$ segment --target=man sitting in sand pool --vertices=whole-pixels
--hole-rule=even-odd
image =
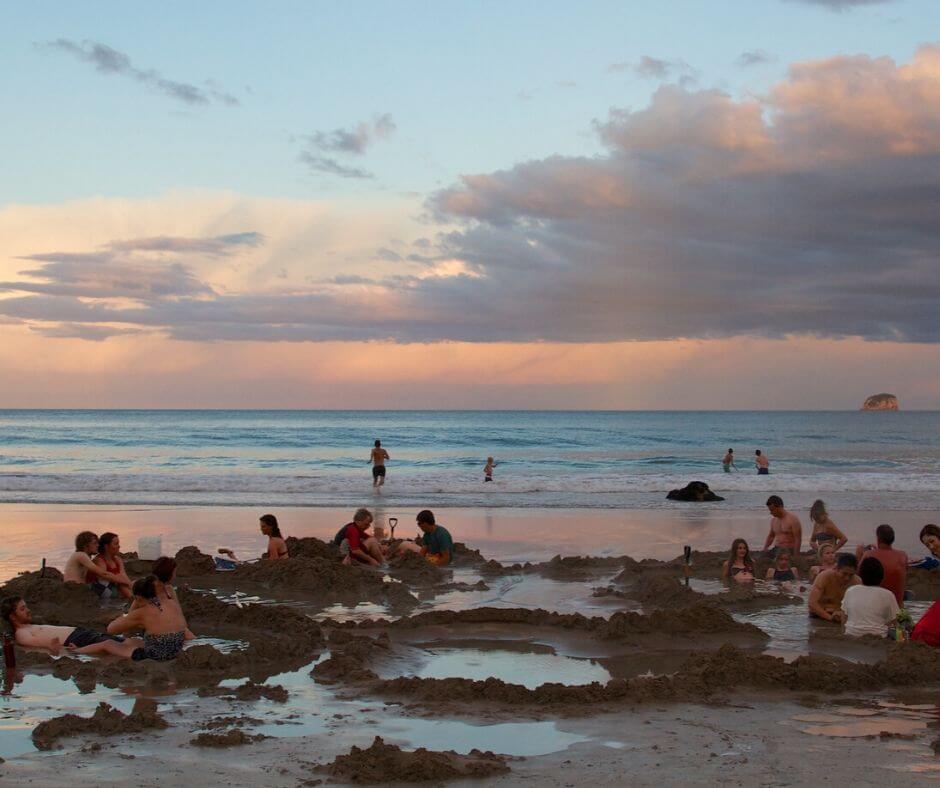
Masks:
[[[136,581],[133,586],[135,605],[127,614],[116,619],[108,625],[108,633],[114,635],[132,631],[144,631],[142,644],[130,656],[135,660],[153,659],[159,661],[167,661],[173,659],[181,653],[185,641],[194,637],[188,628],[185,617],[179,605],[166,604],[160,599],[156,586],[157,580],[152,574]]]
[[[75,539],[75,551],[67,560],[64,572],[64,581],[86,585],[102,597],[110,597],[110,590],[108,586],[99,584],[98,580],[102,580],[108,583],[118,584],[122,583],[122,578],[112,573],[92,560],[91,556],[98,553],[99,541],[96,533],[85,531],[78,534]]]
[[[422,539],[423,545],[419,545],[415,542],[405,541],[399,546],[399,554],[409,551],[419,553],[425,557],[429,563],[439,566],[448,565],[453,559],[453,543],[452,538],[447,529],[436,523],[433,513],[429,510],[423,510],[416,516],[416,522],[423,534]]]
[[[780,550],[785,549],[795,555],[800,553],[802,538],[802,526],[798,517],[784,508],[784,504],[781,496],[773,495],[766,500],[766,505],[772,517],[769,532],[764,544],[763,549],[772,560]]]
[[[782,548],[776,555],[774,566],[768,568],[765,576],[765,580],[781,583],[793,582],[799,580],[799,572],[797,568],[792,566],[790,552]]]
[[[56,655],[63,648],[74,653],[99,656],[108,655],[126,658],[132,657],[133,653],[145,644],[140,638],[124,638],[116,635],[97,632],[81,627],[33,624],[31,613],[24,599],[18,595],[3,599],[0,603],[0,616],[13,630],[15,642],[22,647],[47,649]]]
[[[386,561],[378,540],[366,533],[373,521],[373,515],[368,509],[360,508],[354,514],[353,521],[343,526],[334,538],[334,542],[340,549],[345,564],[360,563],[372,566],[380,566]]]
[[[862,560],[858,568],[858,573],[862,584],[847,588],[842,603],[842,610],[845,616],[845,634],[851,636],[873,635],[882,638],[886,636],[888,625],[894,622],[899,612],[899,607],[893,593],[888,589],[880,586],[884,577],[884,569],[879,560],[873,557],[869,557]]]
[[[844,619],[842,604],[847,589],[852,586],[860,584],[861,580],[856,573],[858,564],[855,556],[843,553],[838,555],[835,568],[820,572],[813,584],[808,601],[808,607],[810,616],[838,623]]]
[[[118,535],[107,531],[98,538],[98,553],[94,560],[95,564],[104,569],[110,574],[120,579],[115,583],[95,577],[88,577],[89,583],[96,583],[111,591],[116,595],[120,595],[126,599],[132,599],[131,582],[126,573],[123,560],[120,554],[120,541]]]
[[[856,550],[856,559],[861,561],[868,557],[878,558],[884,569],[884,578],[880,583],[881,587],[891,590],[894,594],[898,605],[903,605],[905,592],[908,558],[906,553],[893,548],[895,537],[894,529],[890,525],[884,524],[876,527],[876,535],[877,545],[859,546]]]

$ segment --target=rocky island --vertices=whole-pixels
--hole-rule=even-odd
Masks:
[[[895,411],[899,410],[899,404],[896,395],[885,393],[881,393],[870,396],[866,399],[861,408],[862,411],[884,411],[886,410]]]

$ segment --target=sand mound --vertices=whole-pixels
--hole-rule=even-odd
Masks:
[[[204,687],[199,689],[197,693],[200,697],[220,696],[241,701],[255,701],[264,698],[275,702],[284,703],[289,699],[289,691],[281,685],[258,684],[250,681],[236,687]]]
[[[190,739],[190,744],[194,746],[222,748],[247,745],[268,738],[267,736],[260,734],[251,735],[238,728],[219,733],[213,733],[203,732]]]
[[[64,583],[62,574],[54,567],[47,567],[43,576],[37,571],[22,573],[0,587],[0,597],[19,596],[26,600],[36,622],[55,625],[70,625],[100,628],[117,615],[117,609],[103,610],[101,600],[83,584]]]
[[[184,578],[197,577],[215,573],[215,564],[212,557],[203,553],[196,546],[187,546],[180,549],[175,556],[177,564],[177,578]]]
[[[330,643],[331,650],[329,658],[319,663],[309,673],[317,682],[325,684],[342,683],[358,683],[377,679],[376,674],[366,666],[377,652],[387,653],[390,646],[388,636],[384,633],[379,638],[355,637],[343,630],[337,630],[331,634]]]
[[[912,591],[916,599],[920,600],[933,601],[940,598],[940,569],[929,570],[913,568],[908,570],[907,575],[907,586],[908,590]]]
[[[589,580],[600,574],[612,572],[637,565],[636,561],[628,556],[612,557],[590,557],[572,556],[564,557],[556,555],[550,561],[536,564],[527,564],[523,567],[523,571],[537,573],[549,579],[574,582]]]
[[[298,538],[294,537],[287,537],[285,541],[289,556],[293,558],[321,558],[333,560],[339,558],[339,550],[335,545],[313,537]]]
[[[648,615],[631,612],[617,612],[604,623],[598,626],[597,634],[601,639],[610,640],[624,639],[637,634],[647,634],[662,633],[674,635],[678,634],[731,633],[763,639],[769,638],[764,632],[754,625],[738,622],[725,610],[714,603],[703,601],[686,607],[664,610],[656,610]]]
[[[349,754],[339,756],[325,768],[333,778],[360,784],[373,784],[393,782],[412,782],[439,781],[462,778],[481,778],[510,772],[505,758],[492,753],[473,750],[467,755],[460,755],[452,751],[438,752],[420,748],[414,751],[406,751],[394,745],[388,745],[380,737],[376,737],[372,745],[366,749],[353,746]]]
[[[33,742],[38,749],[45,750],[52,749],[59,738],[90,734],[106,736],[137,732],[147,729],[168,727],[166,720],[157,713],[156,703],[150,699],[140,698],[136,701],[131,713],[127,715],[105,703],[100,703],[92,717],[86,718],[73,714],[66,714],[40,723],[32,732]]]
[[[451,579],[452,571],[432,565],[422,556],[417,553],[407,552],[400,557],[396,559],[390,570],[390,574],[395,578],[411,586],[432,586],[444,583]]]

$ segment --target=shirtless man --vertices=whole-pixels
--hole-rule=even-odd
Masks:
[[[768,552],[769,557],[773,559],[779,550],[786,549],[793,555],[798,555],[801,549],[802,535],[802,526],[798,517],[784,508],[783,501],[778,495],[772,495],[767,500],[766,505],[772,517],[769,532],[762,551]]]
[[[374,447],[371,451],[369,462],[373,465],[372,471],[373,477],[373,487],[381,487],[384,483],[386,474],[385,461],[390,459],[388,452],[381,446],[381,440],[375,440]]]
[[[64,572],[64,582],[71,582],[86,585],[96,592],[99,596],[103,596],[108,587],[96,582],[100,580],[115,584],[123,583],[123,578],[118,575],[110,573],[107,569],[94,562],[90,556],[98,553],[98,539],[97,535],[89,531],[78,533],[75,539],[76,552],[71,555],[67,561]]]
[[[811,616],[840,624],[844,619],[844,614],[842,610],[842,601],[846,590],[853,585],[858,585],[861,581],[856,572],[858,563],[854,555],[844,554],[839,554],[835,568],[820,572],[813,584],[808,601],[808,609]]]
[[[144,642],[138,638],[126,638],[97,632],[80,627],[33,624],[30,610],[22,597],[14,596],[1,600],[0,605],[0,616],[13,629],[15,642],[22,647],[47,649],[56,655],[63,647],[74,653],[92,655],[111,655],[130,659],[135,650],[143,646]]]
[[[769,461],[766,456],[762,454],[761,450],[755,450],[755,467],[756,465],[758,475],[769,475]]]
[[[727,452],[722,461],[723,469],[725,473],[729,473],[733,467],[736,469],[734,462],[734,456],[733,449],[729,448]]]
[[[131,655],[135,661],[147,659],[166,661],[173,659],[181,653],[185,641],[192,638],[192,634],[188,628],[184,614],[178,604],[165,604],[158,594],[156,587],[157,580],[152,574],[136,581],[132,587],[136,605],[126,614],[112,621],[108,626],[108,633],[114,635],[132,631],[144,631],[143,643]]]

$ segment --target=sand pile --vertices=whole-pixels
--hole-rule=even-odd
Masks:
[[[412,587],[420,587],[433,586],[444,583],[451,579],[452,571],[432,565],[422,556],[417,553],[406,552],[400,558],[396,559],[389,572],[394,578]]]
[[[933,601],[940,598],[940,569],[930,570],[913,568],[908,570],[907,575],[907,588],[914,594],[915,599]]]
[[[187,546],[180,549],[175,556],[177,564],[177,578],[181,579],[201,576],[215,573],[215,564],[212,557],[203,553],[196,546]]]
[[[287,537],[285,541],[289,556],[293,558],[310,558],[339,559],[340,555],[339,550],[335,545],[313,537]]]
[[[394,782],[413,782],[440,781],[464,778],[481,778],[510,772],[505,758],[492,753],[473,750],[467,755],[460,755],[452,751],[438,752],[420,748],[414,751],[406,751],[394,745],[386,744],[381,737],[376,737],[372,745],[366,749],[353,746],[349,754],[339,756],[325,768],[332,778],[359,784],[374,784]]]
[[[101,599],[83,584],[64,583],[62,573],[52,567],[47,567],[43,576],[37,571],[22,573],[0,587],[0,597],[19,596],[25,600],[32,613],[34,622],[55,625],[70,625],[102,628],[119,613],[117,609],[102,609]]]
[[[549,561],[536,564],[527,564],[522,567],[523,571],[537,573],[549,579],[574,582],[590,580],[600,574],[612,572],[637,565],[636,561],[627,556],[613,557],[588,557],[572,556],[564,557],[556,555]]]
[[[262,698],[276,702],[285,703],[289,698],[289,691],[281,685],[258,684],[250,681],[235,687],[201,687],[197,693],[200,697],[221,697],[241,701],[256,701]]]
[[[386,656],[391,645],[388,636],[384,633],[377,638],[355,637],[342,629],[331,633],[329,658],[319,663],[309,673],[317,682],[325,684],[341,683],[358,683],[377,679],[376,674],[367,666],[378,652]]]
[[[666,634],[672,635],[721,633],[732,634],[766,640],[769,636],[754,625],[738,622],[728,612],[718,605],[708,601],[703,601],[685,607],[663,610],[656,610],[647,615],[631,612],[619,612],[614,614],[605,622],[597,626],[595,631],[599,638],[607,640],[622,640],[635,635]]]
[[[32,739],[37,748],[43,750],[52,749],[59,738],[89,734],[107,736],[138,732],[148,729],[169,727],[167,721],[157,713],[157,705],[152,699],[139,698],[128,716],[106,703],[100,703],[92,717],[86,718],[73,714],[66,714],[40,723],[32,732]]]
[[[270,737],[260,734],[249,735],[239,728],[236,728],[228,731],[217,733],[204,732],[198,734],[190,739],[190,744],[199,747],[205,747],[224,748],[251,744]]]

